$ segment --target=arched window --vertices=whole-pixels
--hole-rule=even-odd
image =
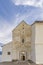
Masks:
[[[6,53],[9,55],[10,55],[10,52]]]
[[[22,43],[24,43],[24,39],[22,39]]]

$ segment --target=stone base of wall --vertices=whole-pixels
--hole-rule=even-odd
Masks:
[[[37,64],[31,60],[28,60],[28,63],[30,63],[30,65],[43,65],[43,64]]]
[[[28,60],[28,63],[30,63],[30,65],[38,65],[31,60]]]

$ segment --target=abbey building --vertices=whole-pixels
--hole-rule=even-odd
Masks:
[[[22,21],[16,28],[12,30],[12,41],[7,44],[5,44],[2,48],[2,60],[3,62],[8,61],[20,60],[21,61],[32,60],[34,63],[39,64],[43,64],[43,21],[37,21],[31,25],[28,25],[26,22]]]

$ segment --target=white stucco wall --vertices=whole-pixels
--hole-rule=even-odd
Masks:
[[[36,32],[35,36],[36,34],[35,39],[35,43],[39,44],[37,43],[42,44],[43,44],[43,23],[38,23],[40,24],[36,24]]]
[[[43,23],[36,23],[32,25],[32,39],[31,44],[32,42],[31,47],[32,50],[31,51],[31,57],[32,61],[36,63],[37,64],[43,64]]]
[[[7,61],[11,61],[12,59],[12,47],[11,43],[4,45],[2,49],[2,62]],[[8,52],[10,52],[10,55],[8,55]]]
[[[39,64],[43,64],[43,45],[36,44],[35,46],[36,52],[36,63]]]
[[[36,56],[36,63],[39,64],[43,64],[43,23],[37,23],[35,29],[36,27],[35,31],[36,29],[35,38],[35,44]]]

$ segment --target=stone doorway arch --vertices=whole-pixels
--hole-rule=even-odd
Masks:
[[[25,61],[27,56],[26,53],[27,52],[20,52],[20,59],[21,61]]]

